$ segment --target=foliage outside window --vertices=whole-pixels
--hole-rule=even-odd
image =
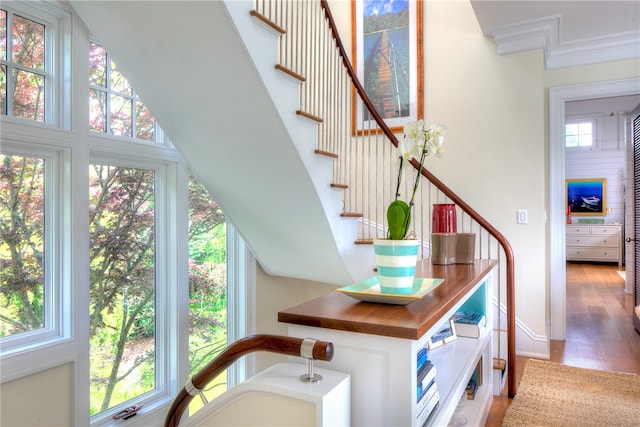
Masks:
[[[154,171],[94,164],[90,168],[90,205],[89,209],[90,225],[90,332],[91,416],[96,414],[155,388],[155,307],[156,285],[155,236],[155,192]]]
[[[44,214],[45,194],[45,162],[42,158],[23,156],[1,155],[0,176],[0,338],[44,328],[45,288],[44,284],[45,234]]]
[[[227,265],[226,242],[226,218],[220,207],[211,197],[205,187],[192,176],[189,182],[189,291],[190,331],[189,335],[190,375],[195,374],[227,346],[227,297],[226,293],[227,279],[226,269]],[[226,390],[226,373],[222,373],[220,377],[211,382],[204,392],[209,400]],[[202,401],[196,398],[196,404],[190,408],[195,411]]]
[[[566,147],[591,147],[593,143],[595,126],[593,121],[577,121],[575,122],[567,122],[565,126],[565,139]]]
[[[91,345],[91,416],[155,389],[155,314],[154,205],[154,184],[153,173],[147,170],[98,165],[92,165],[90,177],[91,305],[90,325]],[[226,231],[224,214],[202,185],[192,178],[189,184],[189,292],[190,323],[189,340],[191,375],[196,372],[226,347]],[[210,397],[226,390],[226,379],[223,374],[206,392]]]
[[[46,88],[48,73],[46,69],[45,44],[46,29],[45,25],[14,13],[8,10],[0,9],[0,112],[4,115],[41,122],[45,122]]]
[[[138,98],[128,81],[121,73],[102,46],[95,43],[89,43],[89,129],[92,131],[156,142],[158,138],[155,120],[148,109]]]

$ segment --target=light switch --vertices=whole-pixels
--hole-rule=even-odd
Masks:
[[[521,209],[517,211],[517,223],[520,224],[527,224],[528,222],[528,215],[527,210],[523,210]]]

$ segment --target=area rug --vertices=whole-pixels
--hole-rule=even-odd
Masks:
[[[555,363],[529,359],[524,368],[524,372],[515,397],[507,409],[502,425],[506,427],[539,426],[578,426],[582,427],[591,426],[597,427],[610,426],[640,426],[640,376],[635,374],[601,371],[567,366]]]

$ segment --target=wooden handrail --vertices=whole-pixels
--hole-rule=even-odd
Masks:
[[[506,260],[507,326],[507,343],[508,373],[507,384],[509,397],[514,397],[517,389],[515,374],[516,355],[515,348],[515,275],[513,250],[507,239],[494,227],[451,190],[441,181],[425,168],[420,168],[420,163],[413,159],[410,164],[437,188],[487,231],[491,236],[495,238],[504,251]],[[399,142],[397,138],[379,114],[360,83],[342,44],[336,24],[326,0],[320,0],[321,6],[325,13],[327,21],[344,65],[355,89],[366,107],[380,129],[393,145],[397,147]]]
[[[254,335],[240,339],[229,346],[190,379],[188,383],[180,391],[174,400],[165,420],[165,427],[176,427],[192,399],[212,380],[239,358],[244,355],[258,351],[266,351],[291,356],[297,356],[317,360],[328,361],[332,360],[334,353],[333,344],[329,342],[283,336],[261,334],[263,335]],[[311,344],[312,348],[306,348]]]

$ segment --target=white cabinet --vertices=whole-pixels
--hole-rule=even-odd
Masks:
[[[358,302],[338,292],[280,312],[279,320],[288,323],[288,333],[293,336],[303,336],[333,342],[336,354],[331,362],[316,362],[318,366],[351,374],[351,425],[356,426],[421,426],[418,399],[417,359],[419,351],[427,346],[427,341],[456,310],[463,310],[483,313],[486,317],[486,324],[479,338],[460,337],[433,350],[428,350],[428,357],[436,368],[436,382],[439,395],[439,404],[426,425],[433,426],[446,426],[451,422],[453,414],[460,415],[456,408],[470,379],[479,375],[481,384],[473,400],[467,400],[461,408],[469,426],[484,425],[490,409],[493,393],[492,312],[490,305],[492,298],[494,262],[485,263],[480,269],[477,260],[475,265],[441,267],[431,275],[421,277],[444,277],[445,281],[434,291],[420,300],[403,306]],[[460,283],[458,278],[474,269],[475,273]],[[417,326],[412,324],[418,318]]]
[[[600,224],[596,225],[590,224],[588,225],[566,225],[566,259],[576,261],[585,261],[616,262],[622,266],[622,225],[616,224]]]

